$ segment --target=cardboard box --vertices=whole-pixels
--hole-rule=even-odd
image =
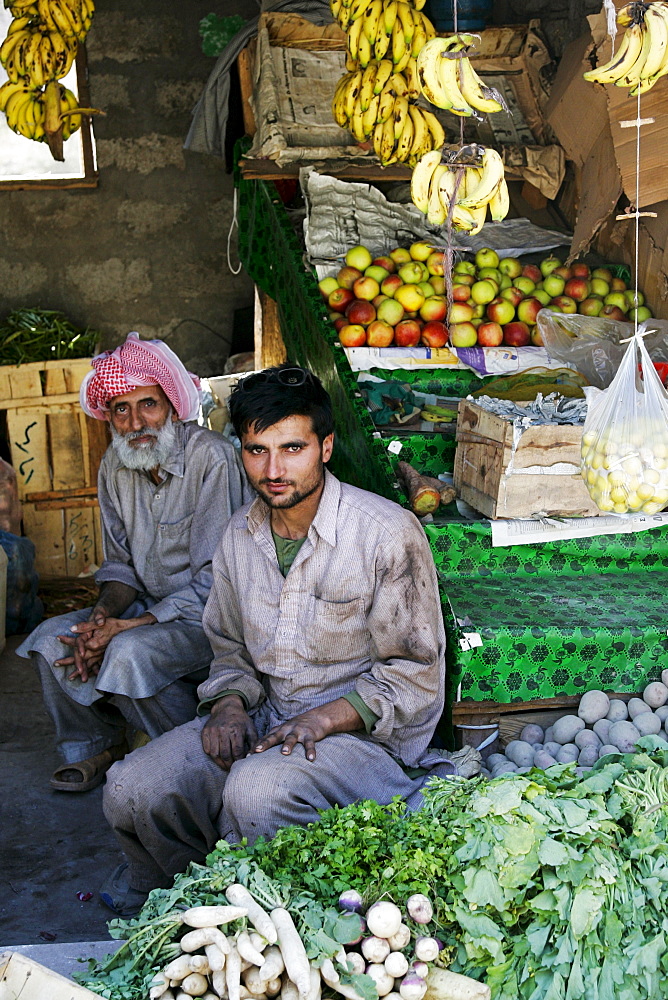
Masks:
[[[454,473],[454,485],[458,496],[489,518],[526,518],[541,513],[554,516],[596,516],[601,512],[590,497],[579,471],[582,425],[534,425],[523,430],[511,421],[500,417],[467,400],[462,400],[459,405]]]
[[[10,952],[0,954],[0,1000],[96,1000],[102,1000],[100,996],[54,972],[44,966],[21,954]]]

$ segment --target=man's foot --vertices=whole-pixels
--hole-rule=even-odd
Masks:
[[[71,792],[84,792],[94,788],[101,784],[107,771],[114,762],[123,758],[128,751],[127,743],[123,742],[82,761],[65,764],[56,769],[50,781],[51,787],[57,790]]]
[[[100,889],[99,894],[102,902],[116,914],[124,917],[133,916],[141,909],[148,896],[148,893],[133,889],[129,882],[129,866],[127,862],[122,862],[107,878]]]

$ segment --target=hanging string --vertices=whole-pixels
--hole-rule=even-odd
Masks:
[[[617,23],[616,19],[617,13],[613,0],[603,0],[603,9],[605,10],[607,22],[607,32],[611,39],[612,55],[614,55],[617,30]]]
[[[635,206],[635,224],[634,228],[635,232],[634,265],[635,302],[634,323],[634,335],[637,336],[638,328],[639,275],[639,240],[640,234],[639,213],[640,191],[640,132],[641,128],[640,107],[640,93],[638,90],[637,99],[636,130],[636,183]]]

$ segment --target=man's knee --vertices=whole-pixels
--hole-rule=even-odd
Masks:
[[[226,781],[223,797],[224,809],[241,833],[251,840],[260,835],[269,835],[284,823],[284,817],[289,809],[295,807],[303,783],[298,776],[306,760],[298,761],[297,756],[302,748],[297,748],[294,758],[283,755],[277,747],[263,753],[242,759],[232,766]]]

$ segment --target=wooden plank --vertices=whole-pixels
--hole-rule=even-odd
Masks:
[[[244,129],[246,135],[251,137],[255,135],[256,129],[255,119],[252,107],[250,101],[253,91],[252,61],[248,45],[239,54],[237,61],[237,68],[239,79],[242,98],[242,106]]]
[[[31,503],[48,500],[66,499],[97,496],[97,486],[83,487],[73,489],[53,490],[26,493],[25,497],[25,501]]]
[[[66,576],[76,576],[90,571],[91,564],[95,561],[95,535],[93,513],[89,508],[80,508],[64,509],[64,527],[66,571]]]
[[[44,395],[47,396],[62,395],[69,391],[65,377],[65,370],[60,364],[59,367],[45,368]]]
[[[74,404],[78,404],[79,400],[79,392],[54,395],[49,397],[43,396],[36,397],[26,396],[14,399],[12,398],[0,399],[0,409],[19,408],[41,406],[51,409],[56,406],[61,406]]]
[[[11,400],[18,399],[25,397],[40,397],[43,395],[41,378],[41,374],[39,370],[29,369],[28,366],[22,366],[9,373],[10,388]],[[13,405],[19,405],[14,402]]]
[[[52,489],[69,489],[82,487],[86,484],[84,474],[84,459],[78,413],[73,407],[70,413],[49,413],[48,418],[52,467]]]
[[[412,172],[409,166],[394,164],[383,167],[374,155],[366,165],[352,165],[343,163],[338,159],[323,160],[319,168],[322,172],[341,179],[355,181],[410,181]],[[309,161],[297,161],[283,167],[277,166],[274,161],[267,159],[240,158],[239,164],[243,179],[254,180],[275,180],[281,178],[299,179],[300,168],[309,165]]]
[[[36,510],[56,510],[72,508],[95,507],[99,507],[98,498],[75,496],[68,499],[58,499],[37,501],[33,502]]]
[[[97,566],[101,566],[104,560],[103,541],[103,535],[101,523],[101,516],[99,506],[93,509],[94,538],[95,540],[95,563]]]
[[[541,466],[547,467],[559,463],[568,463],[574,465],[579,469],[581,458],[580,454],[583,425],[539,425],[526,428],[521,436],[515,453],[513,467],[519,469]]]
[[[97,488],[98,473],[102,458],[111,441],[110,426],[106,420],[98,420],[82,414],[85,419],[88,449],[84,456],[86,485]]]
[[[257,371],[262,369],[262,326],[263,322],[262,315],[262,308],[260,294],[258,287],[254,285],[254,311],[253,318],[254,340],[254,367]]]
[[[13,466],[16,472],[19,498],[23,499],[26,493],[38,490],[49,490],[52,486],[49,457],[47,424],[46,415],[43,410],[7,410],[7,433]]]
[[[579,516],[592,517],[599,516],[601,512],[590,496],[584,481],[579,473],[572,475],[549,474],[503,475],[500,481],[495,518],[527,518],[540,513],[552,516]]]
[[[260,298],[262,314],[262,330],[261,365],[262,369],[282,364],[287,360],[287,351],[282,336],[277,302],[264,293],[260,293]]]
[[[67,392],[74,392],[78,394],[84,378],[91,369],[91,359],[85,358],[83,359],[72,359],[65,364],[63,370]]]
[[[31,504],[22,504],[22,510],[25,535],[35,544],[35,569],[39,575],[48,575],[58,577],[67,576],[64,543],[64,523],[62,510],[38,511]]]
[[[11,397],[11,393],[9,375],[4,367],[0,367],[0,409],[6,408],[4,404],[5,401],[9,401]]]

